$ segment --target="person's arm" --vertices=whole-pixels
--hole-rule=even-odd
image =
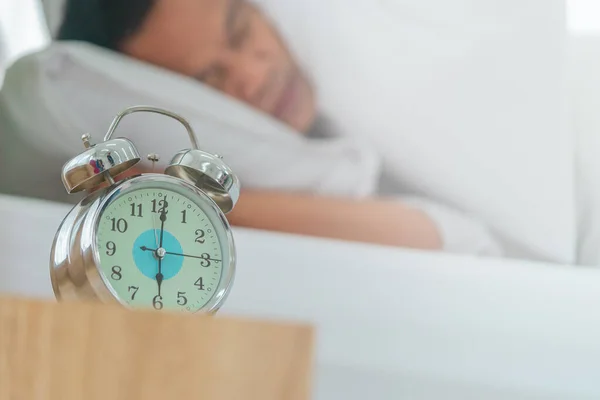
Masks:
[[[266,190],[262,189],[246,189],[242,193],[236,207],[226,216],[232,225],[256,229],[400,247],[477,255],[500,256],[503,252],[502,246],[485,224],[472,216],[431,200],[417,197],[405,197],[388,199],[374,198],[360,200],[295,192]],[[135,169],[123,175],[137,174],[143,172]]]
[[[323,197],[304,194],[251,190],[246,190],[242,194],[237,205],[228,216],[229,221],[235,226],[345,240],[429,250],[441,250],[443,246],[441,237],[436,225],[425,212],[404,204],[400,201],[371,199],[367,200],[352,200],[330,197]]]

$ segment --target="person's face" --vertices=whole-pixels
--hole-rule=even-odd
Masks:
[[[139,31],[123,44],[121,51],[131,56],[198,79],[215,88],[275,117],[301,132],[307,131],[315,116],[314,94],[310,84],[294,60],[275,30],[256,7],[244,0],[158,0]]]

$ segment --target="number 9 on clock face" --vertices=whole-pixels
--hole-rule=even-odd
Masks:
[[[129,307],[188,312],[192,313],[210,309],[221,302],[231,282],[233,273],[233,241],[227,221],[215,203],[202,192],[175,178],[146,179],[142,177],[133,179],[107,200],[99,214],[95,238],[96,257],[101,278],[113,296],[121,303]]]

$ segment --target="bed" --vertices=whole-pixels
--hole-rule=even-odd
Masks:
[[[588,268],[420,252],[235,228],[239,259],[238,273],[232,294],[221,313],[226,315],[309,322],[316,326],[317,340],[314,391],[314,399],[436,399],[443,398],[476,399],[599,398],[600,388],[597,372],[600,362],[600,315],[593,306],[600,303],[600,271]],[[0,292],[53,300],[48,271],[48,254],[55,230],[68,209],[68,205],[15,197],[0,196],[0,251],[3,256],[0,265]]]

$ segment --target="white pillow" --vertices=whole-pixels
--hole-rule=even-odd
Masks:
[[[600,36],[594,36],[577,36],[570,39],[569,54],[569,64],[570,78],[569,82],[571,106],[573,113],[577,136],[577,164],[578,194],[579,245],[578,264],[600,266],[600,157],[600,112]]]
[[[368,137],[384,158],[385,170],[405,189],[439,200],[480,216],[518,251],[561,262],[574,261],[575,235],[573,160],[573,136],[567,124],[564,84],[565,11],[563,0],[352,0],[305,0],[301,1],[259,0],[314,79],[320,96],[320,108],[337,127],[338,134],[348,137]]]
[[[246,187],[309,190],[316,193],[354,197],[360,197],[374,193],[377,188],[380,171],[378,154],[356,139],[336,139],[310,140],[276,121],[193,80],[103,49],[83,43],[55,42],[44,50],[23,57],[10,68],[0,98],[4,129],[8,131],[18,131],[18,140],[28,142],[29,147],[63,162],[82,151],[80,136],[88,131],[96,141],[102,140],[114,116],[126,107],[143,104],[162,107],[185,116],[194,128],[202,149],[222,155]],[[177,121],[153,114],[143,113],[125,117],[114,136],[123,135],[133,140],[141,154],[158,153],[161,158],[158,167],[163,168],[179,150],[191,147],[184,129]],[[38,165],[30,162],[20,168],[31,167],[31,171],[22,170],[22,179],[39,178],[42,173]],[[45,172],[59,177],[59,169]],[[144,160],[145,166],[150,169],[150,163]]]

